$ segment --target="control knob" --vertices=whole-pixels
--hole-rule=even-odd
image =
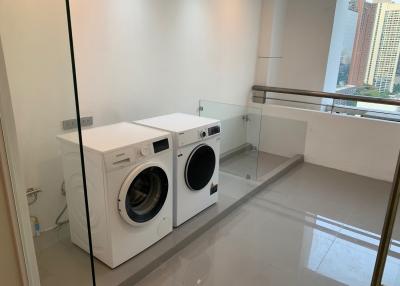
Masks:
[[[146,156],[150,154],[150,149],[146,146],[145,146],[141,148],[140,153],[142,156]]]

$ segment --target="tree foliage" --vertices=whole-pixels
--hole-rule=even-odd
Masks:
[[[377,90],[374,86],[366,85],[365,85],[357,88],[356,95],[364,96],[377,97],[388,98],[390,97],[390,93],[388,92],[384,92],[382,93]]]

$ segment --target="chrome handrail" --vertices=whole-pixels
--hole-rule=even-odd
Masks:
[[[387,258],[389,250],[391,245],[392,235],[393,231],[399,203],[400,199],[400,153],[398,159],[391,191],[388,203],[387,208],[384,224],[382,230],[381,238],[376,259],[373,275],[371,282],[371,286],[381,286]]]
[[[253,91],[257,91],[264,92],[264,96],[253,95],[254,98],[259,98],[268,99],[266,95],[267,92],[286,94],[298,95],[310,97],[325,98],[344,100],[357,101],[380,104],[396,106],[400,106],[400,100],[384,98],[365,96],[355,96],[337,93],[326,92],[297,89],[276,87],[268,86],[254,85],[252,88]]]

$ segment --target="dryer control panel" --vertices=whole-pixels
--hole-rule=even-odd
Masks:
[[[206,126],[201,128],[190,130],[183,132],[178,133],[177,137],[178,141],[178,146],[176,147],[180,147],[184,146],[204,140],[206,140],[209,138],[220,135],[221,133],[221,128],[220,124],[215,124],[210,126]]]

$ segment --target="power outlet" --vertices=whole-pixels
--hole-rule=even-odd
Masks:
[[[75,129],[78,127],[77,124],[77,120],[75,119],[68,119],[70,120],[66,120],[62,121],[62,126],[63,130],[68,130]],[[87,117],[81,117],[80,121],[81,123],[81,127],[88,127],[93,125],[93,117],[91,116]]]
[[[93,125],[93,117],[91,116],[87,117],[82,117],[81,120],[81,126],[84,127],[88,127]]]

